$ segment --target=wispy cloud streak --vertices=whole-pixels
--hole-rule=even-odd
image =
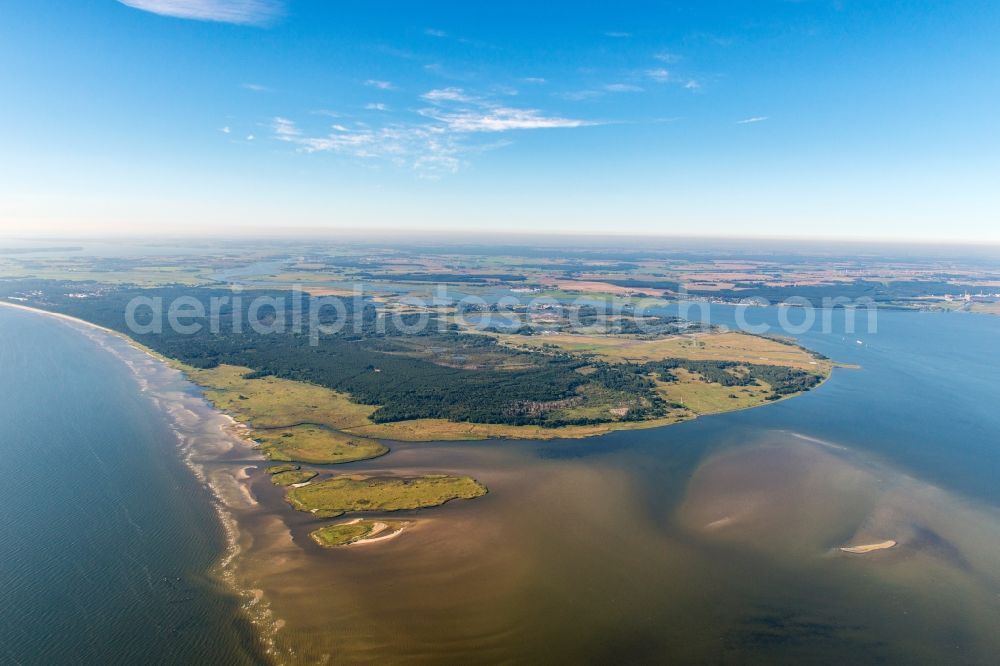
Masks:
[[[272,121],[273,138],[292,144],[307,153],[329,152],[357,158],[386,161],[399,167],[409,167],[428,178],[458,171],[465,163],[468,155],[494,149],[509,142],[486,142],[476,136],[517,131],[584,127],[596,122],[547,114],[538,109],[513,107],[497,103],[486,97],[468,93],[459,87],[430,90],[420,97],[430,105],[415,111],[417,119],[409,122],[396,121],[374,126],[368,123],[338,124],[330,126],[325,134],[314,136],[306,134],[290,119],[276,116]]]
[[[612,83],[604,86],[604,89],[609,92],[614,92],[618,93],[625,92],[641,92],[643,91],[642,87],[633,84],[623,83]]]
[[[493,107],[485,110],[464,110],[453,112],[441,112],[436,109],[427,109],[420,112],[424,115],[439,121],[450,131],[460,133],[491,132],[501,132],[513,130],[572,128],[595,124],[583,120],[546,116],[536,109],[522,109],[506,107]]]
[[[423,94],[421,98],[428,101],[437,103],[440,102],[470,102],[475,101],[474,98],[465,93],[461,88],[455,88],[451,88],[435,89]]]
[[[204,21],[209,21],[245,25],[266,25],[271,23],[282,15],[284,6],[279,0],[117,0],[123,5],[164,16]]]
[[[654,68],[646,71],[646,76],[655,81],[661,83],[670,80],[670,71],[664,68]]]

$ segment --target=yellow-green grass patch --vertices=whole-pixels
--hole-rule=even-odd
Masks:
[[[272,483],[279,486],[289,486],[309,481],[317,476],[317,472],[312,470],[293,469],[272,474],[271,479]]]
[[[831,362],[817,358],[804,348],[769,338],[736,332],[723,332],[680,335],[651,340],[619,336],[559,334],[532,337],[505,336],[501,339],[508,344],[540,348],[544,345],[552,345],[569,352],[591,354],[601,359],[613,362],[644,362],[675,358],[702,360],[732,361],[757,364],[785,366],[819,372],[830,369]]]
[[[374,458],[388,453],[388,448],[376,441],[362,437],[349,435],[316,426],[296,426],[296,427],[264,431],[257,429],[253,436],[260,450],[272,460],[285,460],[319,464],[342,463]]]
[[[295,509],[329,517],[334,517],[350,511],[393,511],[437,506],[454,499],[470,499],[486,494],[486,487],[469,476],[430,475],[418,477],[385,477],[339,476],[289,490],[286,498]]]
[[[771,387],[766,385],[728,386],[708,382],[699,374],[678,367],[670,372],[678,379],[673,382],[657,382],[657,392],[668,401],[680,404],[698,415],[703,415],[743,409],[764,404],[772,392]]]
[[[370,437],[401,441],[461,441],[495,439],[536,439],[579,438],[607,433],[616,428],[617,424],[612,423],[580,426],[565,426],[550,428],[534,425],[522,425],[490,424],[450,421],[443,419],[416,419],[405,421],[372,424],[352,429],[350,433]]]
[[[205,395],[220,409],[228,412],[239,420],[259,428],[287,427],[302,424],[318,424],[337,430],[349,429],[370,423],[368,417],[377,407],[353,403],[347,395],[317,385],[270,376],[251,379],[245,377],[251,370],[244,367],[221,365],[211,369],[184,368],[190,378],[205,388]]]

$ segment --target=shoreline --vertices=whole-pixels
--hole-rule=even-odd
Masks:
[[[247,470],[255,459],[266,462],[253,443],[239,434],[243,426],[231,416],[213,406],[200,392],[201,388],[155,353],[119,332],[67,315],[0,300],[0,305],[34,314],[53,318],[77,330],[128,367],[141,392],[165,418],[176,438],[179,459],[205,489],[218,520],[224,547],[216,563],[208,572],[240,599],[240,608],[256,634],[265,661],[275,662],[276,655],[275,635],[284,623],[273,616],[261,589],[241,586],[237,576],[239,558],[243,549],[237,512],[256,509],[258,504],[249,487]],[[226,461],[224,456],[238,447],[241,452],[240,460]],[[129,358],[129,354],[142,355]]]
[[[542,425],[512,425],[472,422],[454,422],[439,418],[423,418],[387,423],[372,422],[345,428],[340,432],[376,441],[427,442],[444,441],[467,442],[490,440],[550,441],[557,440],[579,440],[607,435],[616,432],[655,429],[693,421],[709,416],[738,412],[764,407],[802,396],[823,387],[833,376],[835,368],[854,369],[858,367],[826,359],[830,365],[818,373],[819,381],[809,388],[750,404],[700,412],[685,406],[685,413],[632,421],[624,420],[603,422],[585,425],[569,424],[551,427]],[[212,388],[198,382],[183,363],[168,358],[134,340],[126,334],[72,316],[7,301],[0,299],[0,305],[51,316],[66,321],[84,325],[121,339],[129,346],[182,373],[187,381],[204,391]],[[256,428],[264,430],[310,425],[308,421],[278,426]],[[251,427],[212,404],[213,410],[231,417],[236,426]],[[795,342],[794,346],[812,354],[811,350]]]

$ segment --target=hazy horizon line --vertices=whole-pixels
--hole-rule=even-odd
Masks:
[[[367,228],[356,227],[302,226],[276,228],[250,225],[208,230],[185,228],[167,232],[156,229],[116,229],[59,231],[37,230],[29,232],[0,232],[0,239],[13,241],[46,242],[57,240],[149,239],[154,238],[184,240],[243,237],[243,241],[272,240],[281,236],[289,240],[329,240],[335,236],[348,236],[353,240],[370,238],[378,241],[387,234],[393,234],[396,241],[401,239],[426,238],[541,238],[560,239],[575,238],[595,240],[604,239],[653,239],[692,242],[720,242],[827,243],[924,246],[929,245],[970,246],[994,246],[1000,249],[1000,239],[924,237],[821,235],[725,234],[640,231],[582,230],[549,229],[475,230],[440,227],[413,228],[388,226]]]

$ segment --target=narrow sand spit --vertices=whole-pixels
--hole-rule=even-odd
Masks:
[[[876,551],[890,549],[898,545],[895,540],[886,540],[881,542],[840,548],[841,551],[852,554],[865,554]]]
[[[379,522],[374,525],[372,532],[364,538],[347,545],[354,546],[365,544],[369,544],[377,542],[381,542],[392,539],[400,535],[403,531],[409,527],[409,523],[401,524],[398,528],[393,530],[387,523]],[[382,534],[387,530],[392,530],[387,534]]]
[[[708,523],[704,526],[706,530],[710,530],[719,529],[725,527],[733,523],[735,517],[731,516],[726,516]]]

